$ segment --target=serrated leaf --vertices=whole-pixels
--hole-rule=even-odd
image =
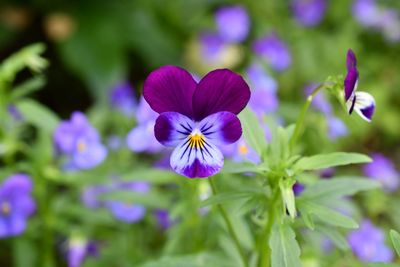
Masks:
[[[358,228],[358,224],[351,218],[344,215],[328,207],[314,203],[306,201],[301,201],[303,202],[298,202],[299,209],[300,209],[302,214],[305,213],[309,215],[313,215],[317,217],[321,221],[327,224],[335,226],[353,229]]]
[[[336,153],[322,154],[316,155],[308,157],[304,157],[297,161],[295,165],[294,164],[294,169],[302,171],[309,170],[317,170],[332,167],[345,165],[361,163],[367,163],[372,161],[368,156],[361,154],[356,153],[334,152]]]
[[[59,123],[59,119],[56,114],[49,109],[43,105],[35,101],[26,99],[28,100],[23,100],[16,103],[17,108],[22,114],[24,119],[32,124],[36,127],[47,132],[52,134]]]
[[[310,199],[319,200],[331,198],[340,198],[344,196],[350,196],[355,194],[359,192],[373,189],[378,188],[381,186],[379,182],[363,177],[337,177],[327,180],[320,180],[311,186],[307,186],[305,190],[302,193],[299,199]]]
[[[256,151],[258,155],[262,155],[266,152],[267,144],[264,131],[261,127],[259,122],[256,116],[250,109],[246,108],[239,114],[239,118],[240,118],[243,131],[243,135],[249,146]]]
[[[400,234],[396,231],[392,229],[391,231],[390,229],[390,236],[394,247],[398,256],[400,256]]]
[[[269,244],[271,251],[271,259],[272,267],[301,267],[300,254],[300,249],[296,239],[295,233],[291,227],[285,223],[282,224],[276,223],[273,228],[269,242]]]

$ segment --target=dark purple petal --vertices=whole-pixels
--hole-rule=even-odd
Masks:
[[[164,112],[157,118],[156,123],[154,129],[155,136],[158,141],[162,144],[166,146],[174,146],[178,145],[181,141],[186,139],[192,131],[194,126],[193,121],[189,118],[177,112]]]
[[[355,99],[354,110],[365,120],[369,122],[371,121],[375,108],[375,101],[373,97],[373,96],[368,93],[364,92],[357,92],[355,95]]]
[[[193,111],[192,106],[192,98],[197,84],[190,73],[183,69],[175,66],[164,66],[152,72],[147,78],[144,83],[143,95],[146,100],[154,111],[160,113],[173,111],[174,112],[178,112],[192,118]]]
[[[344,81],[345,97],[345,101],[347,102],[352,96],[356,90],[357,88],[358,76],[358,72],[356,68],[355,68],[348,70],[346,77]]]
[[[250,98],[250,90],[247,84],[241,76],[227,69],[219,69],[208,73],[199,83],[193,96],[193,112],[195,121],[199,121],[211,114],[221,111],[228,111],[237,114],[246,106]]]
[[[199,123],[198,128],[205,138],[214,144],[214,145],[229,144],[236,142],[240,138],[242,134],[242,130],[240,121],[235,114],[228,112],[217,112],[205,118]]]
[[[348,71],[349,70],[355,69],[357,64],[357,62],[356,57],[354,53],[350,48],[347,53],[347,58],[346,63]]]

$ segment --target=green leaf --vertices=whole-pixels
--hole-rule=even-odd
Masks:
[[[239,173],[257,173],[264,174],[268,169],[266,166],[256,165],[254,163],[248,162],[239,162],[241,163],[236,162],[226,161],[223,168],[221,172],[226,173],[234,174]]]
[[[262,189],[264,188],[249,188],[248,190],[244,190],[233,192],[219,193],[210,197],[201,203],[201,207],[212,205],[219,204],[239,199],[250,198],[255,196],[255,194],[262,196],[263,194],[265,197],[266,191]]]
[[[345,165],[361,163],[367,163],[372,161],[368,156],[361,154],[356,153],[334,152],[336,153],[322,154],[316,155],[309,157],[303,157],[294,165],[294,169],[302,171],[307,170],[317,170],[332,167]]]
[[[26,81],[14,88],[11,92],[10,97],[10,101],[15,101],[20,98],[24,97],[34,92],[39,90],[44,86],[45,82],[45,78],[42,76],[36,76]]]
[[[371,267],[400,267],[400,265],[399,264],[389,263],[371,263],[366,266]]]
[[[271,259],[272,267],[297,267],[301,266],[300,255],[300,249],[296,239],[295,233],[290,226],[285,223],[282,224],[276,223],[273,228],[269,242],[269,244],[271,251]]]
[[[221,255],[214,253],[201,253],[196,255],[176,256],[169,256],[156,260],[151,261],[139,266],[142,267],[227,267],[238,266],[238,265],[226,258]]]
[[[380,187],[379,182],[363,177],[337,177],[327,180],[320,180],[311,186],[307,186],[305,190],[302,193],[299,199],[312,199],[316,201],[320,201],[324,199],[335,198],[340,198],[344,196],[350,196],[362,191],[374,189]]]
[[[296,181],[292,179],[282,180],[284,179],[280,180],[279,185],[282,197],[285,204],[285,206],[288,212],[292,219],[294,219],[297,215],[296,211],[295,198],[294,193],[292,188],[295,182]]]
[[[358,228],[358,224],[351,218],[344,215],[328,207],[322,205],[307,201],[301,201],[303,202],[298,202],[298,206],[301,212],[302,213],[315,216],[321,221],[327,224],[340,227],[349,228],[353,229]]]
[[[118,201],[129,204],[139,204],[143,205],[147,207],[156,208],[168,208],[170,202],[168,198],[159,193],[155,192],[140,193],[131,191],[123,190],[118,191],[114,191],[109,193],[105,193],[100,196],[99,199],[106,200],[111,200]]]
[[[31,267],[36,266],[37,262],[37,258],[38,254],[37,247],[32,241],[24,237],[18,237],[13,240],[13,252],[14,266],[17,267]]]
[[[16,103],[17,108],[19,109],[23,116],[25,120],[40,129],[52,134],[59,123],[59,118],[51,110],[39,103],[35,101],[26,99],[28,100],[23,100]]]
[[[392,229],[391,231],[390,229],[390,235],[392,242],[397,254],[398,254],[399,257],[400,255],[400,234],[396,231]]]
[[[259,122],[256,116],[250,109],[246,108],[238,115],[241,121],[243,132],[244,137],[250,147],[256,151],[259,156],[265,154],[267,148],[267,144],[264,131]]]
[[[345,237],[338,231],[334,228],[330,227],[327,227],[320,225],[316,228],[323,234],[329,237],[332,242],[340,249],[344,251],[346,251],[350,248],[349,247],[348,243]]]
[[[136,169],[121,176],[121,180],[128,181],[145,181],[150,182],[154,184],[159,184],[174,183],[181,179],[183,179],[177,175],[177,174],[169,170],[162,170],[151,168],[139,168],[141,169]]]

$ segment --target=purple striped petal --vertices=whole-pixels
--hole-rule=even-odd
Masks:
[[[240,121],[235,114],[228,112],[220,112],[212,114],[204,119],[199,123],[198,128],[203,135],[214,144],[217,145],[230,144],[236,142],[240,138],[242,134],[242,130]]]
[[[347,53],[347,58],[346,62],[347,68],[348,70],[355,69],[357,66],[357,62],[356,57],[354,53],[350,48]]]
[[[353,69],[348,70],[344,83],[345,93],[345,101],[347,102],[354,94],[357,88],[358,82],[358,72],[356,68],[351,68]]]
[[[355,95],[355,99],[354,110],[365,120],[369,122],[371,121],[375,108],[375,101],[373,97],[373,96],[368,93],[364,92],[356,92]]]
[[[250,90],[247,84],[241,76],[227,69],[218,69],[210,72],[201,80],[196,89],[193,96],[193,103],[192,101],[193,108],[194,120],[199,121],[211,114],[222,111],[228,111],[237,114],[245,107],[249,100],[250,96]]]
[[[143,95],[146,100],[154,111],[161,113],[171,111],[178,112],[192,118],[193,113],[192,104],[192,98],[196,88],[197,84],[190,73],[183,69],[175,66],[164,66],[152,72],[147,78],[144,83]]]
[[[187,139],[191,133],[194,127],[193,121],[189,118],[177,112],[164,112],[157,118],[156,123],[154,129],[155,136],[158,141],[162,144],[166,146],[175,146],[179,144],[183,140]]]
[[[193,178],[197,177],[202,178],[210,177],[220,171],[223,166],[224,160],[223,156],[221,152],[216,146],[205,140],[201,148],[196,148],[196,146],[192,146],[188,140],[183,140],[174,150],[171,156],[170,161],[171,166],[174,171],[189,178]]]

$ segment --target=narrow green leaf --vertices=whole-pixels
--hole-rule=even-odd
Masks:
[[[308,157],[303,157],[295,164],[294,168],[298,170],[317,170],[332,167],[345,165],[361,163],[367,163],[372,161],[368,156],[361,154],[356,153],[334,152],[336,153],[322,154],[316,155]]]
[[[153,260],[142,265],[139,267],[237,267],[238,265],[221,255],[214,253],[202,253],[195,255],[173,256],[167,256],[157,260]]]
[[[389,263],[371,263],[366,266],[368,267],[400,267],[400,265],[399,264]]]
[[[349,247],[348,243],[345,237],[338,231],[334,228],[330,227],[327,227],[320,225],[316,228],[323,234],[329,237],[332,242],[340,249],[344,251],[346,251],[350,248]]]
[[[148,207],[155,208],[168,208],[169,204],[168,198],[156,192],[148,192],[144,194],[131,191],[122,190],[120,191],[114,191],[109,193],[105,193],[100,196],[99,199],[106,200],[111,200],[118,201],[129,204],[140,204]]]
[[[214,195],[210,197],[201,203],[201,206],[206,206],[218,204],[239,199],[242,199],[254,197],[255,194],[260,195],[265,195],[265,191],[264,191],[260,188],[252,188],[252,189],[233,192],[220,193],[216,195]]]
[[[44,86],[45,82],[45,78],[42,76],[36,76],[24,82],[16,87],[11,91],[10,98],[11,101],[15,101],[20,98],[24,97],[34,92],[39,90]]]
[[[258,155],[262,155],[266,152],[267,144],[263,128],[261,127],[259,122],[256,116],[250,109],[246,108],[238,115],[241,121],[243,132],[244,137],[250,147],[256,151]]]
[[[319,201],[323,199],[334,198],[340,198],[344,196],[350,196],[355,194],[359,192],[374,189],[380,187],[380,183],[376,181],[363,177],[337,177],[327,180],[320,180],[311,186],[307,186],[305,190],[302,193],[299,199],[318,199]]]
[[[292,219],[294,219],[297,215],[296,209],[295,198],[294,193],[292,188],[294,183],[295,183],[295,180],[287,179],[289,180],[281,180],[279,184],[280,189],[283,200],[286,208],[288,212]]]
[[[301,210],[301,213],[305,213],[311,215],[311,214],[317,217],[321,221],[325,223],[330,225],[353,229],[358,228],[358,224],[351,218],[344,215],[328,207],[322,205],[307,201],[298,202],[299,209]]]
[[[23,100],[16,103],[17,108],[20,110],[25,120],[31,123],[38,128],[43,130],[49,133],[53,133],[59,122],[59,118],[51,110],[39,103],[35,101],[31,100]]]
[[[291,227],[285,223],[281,224],[277,223],[273,227],[271,236],[269,241],[269,245],[271,250],[271,259],[272,267],[297,267],[301,266],[300,255],[300,249],[296,239],[295,233]]]
[[[392,242],[397,254],[398,254],[399,257],[400,255],[400,234],[396,231],[392,229],[391,231],[390,229],[390,235]]]

